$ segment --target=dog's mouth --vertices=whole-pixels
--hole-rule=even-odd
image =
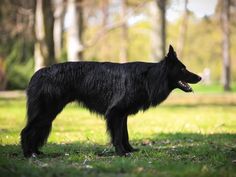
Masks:
[[[187,92],[192,92],[193,91],[191,87],[190,87],[188,83],[185,82],[180,80],[180,81],[177,82],[179,88],[184,91]]]

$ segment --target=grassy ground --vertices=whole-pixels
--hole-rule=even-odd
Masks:
[[[233,162],[236,158],[236,94],[208,94],[210,93],[181,94],[179,92],[173,94],[166,102],[157,108],[153,108],[144,113],[140,113],[129,118],[129,127],[131,142],[134,146],[139,148],[140,151],[127,158],[114,156],[113,152],[114,150],[108,142],[108,138],[106,134],[104,121],[97,116],[74,104],[70,104],[66,108],[57,118],[54,123],[52,132],[47,144],[42,150],[47,154],[38,158],[24,159],[19,144],[19,133],[25,122],[25,101],[24,97],[18,98],[10,98],[0,97],[0,176],[5,177],[16,176],[46,176],[62,177],[67,176],[99,176],[103,177],[110,176],[125,176],[129,177],[136,176],[160,176],[164,177],[171,176],[236,176],[236,163]]]

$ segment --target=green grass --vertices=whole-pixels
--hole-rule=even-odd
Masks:
[[[129,129],[131,142],[134,146],[140,148],[139,152],[135,153],[130,157],[120,157],[114,156],[114,150],[110,144],[103,119],[74,104],[70,104],[66,108],[57,118],[54,122],[52,132],[48,140],[48,144],[42,149],[46,154],[38,158],[24,159],[19,144],[19,132],[23,128],[25,121],[25,98],[15,99],[0,98],[0,176],[4,177],[31,176],[45,177],[50,176],[59,177],[80,176],[99,176],[103,177],[114,176],[130,177],[135,176],[159,176],[163,177],[172,176],[188,177],[191,176],[236,176],[236,164],[232,162],[236,157],[236,94],[210,94],[206,93],[196,94],[181,94],[172,94],[165,103],[156,108],[152,108],[144,113],[140,113],[129,118]]]
[[[200,84],[192,85],[193,89],[197,91],[199,93],[222,93],[224,92],[223,87],[222,85],[215,83],[208,85]],[[232,92],[236,92],[236,82],[232,82],[234,83],[231,83],[231,90]]]

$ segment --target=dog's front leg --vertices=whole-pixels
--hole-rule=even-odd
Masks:
[[[128,153],[125,149],[122,142],[123,136],[123,126],[124,116],[119,116],[115,110],[116,109],[112,109],[106,114],[107,124],[107,130],[109,131],[111,138],[112,144],[114,145],[116,153],[120,156],[124,156],[128,155]]]
[[[124,148],[127,152],[134,152],[139,150],[137,149],[132,147],[129,142],[128,128],[127,125],[127,116],[125,116],[123,121],[123,125],[122,132],[123,130],[122,137],[122,141]]]
[[[123,125],[122,127],[123,122],[123,119],[121,118],[115,117],[117,118],[113,118],[117,120],[112,121],[114,122],[114,131],[113,144],[115,148],[116,153],[121,156],[126,155],[126,152],[124,147],[123,146],[122,139],[123,133],[122,135],[123,131]]]

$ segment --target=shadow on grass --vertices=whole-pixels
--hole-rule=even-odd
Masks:
[[[223,155],[228,160],[232,159],[236,159],[236,134],[221,133],[214,134],[210,134],[186,133],[160,133],[144,139],[131,140],[131,144],[140,149],[140,151],[133,154],[136,154],[142,158],[142,156],[155,157],[161,157],[165,158],[167,157],[174,160],[182,157],[178,156],[182,154],[185,159],[186,155],[191,156],[202,156],[203,159],[210,158],[207,156],[212,156]],[[38,158],[61,158],[72,155],[77,155],[83,158],[86,154],[88,156],[107,157],[115,155],[114,150],[111,145],[103,145],[97,144],[90,142],[80,142],[76,141],[71,143],[63,143],[59,144],[49,143],[45,145],[41,150],[45,153]],[[21,145],[0,145],[0,158],[3,157],[14,160],[14,158],[23,158],[22,152],[20,146]]]
[[[236,158],[236,134],[214,134],[206,135],[194,133],[177,133],[173,134],[161,133],[153,136],[147,139],[136,139],[131,143],[141,150],[128,157],[120,157],[114,156],[114,151],[109,146],[96,144],[89,142],[74,142],[67,144],[55,144],[49,143],[42,149],[45,154],[36,158],[25,159],[23,156],[19,145],[8,145],[4,146],[0,145],[0,176],[33,176],[37,177],[48,176],[74,177],[79,176],[103,177],[118,176],[126,177],[131,176],[147,177],[148,176],[153,177],[158,175],[163,177],[172,176],[208,176],[220,176],[233,176],[236,172],[235,164],[233,162]]]

